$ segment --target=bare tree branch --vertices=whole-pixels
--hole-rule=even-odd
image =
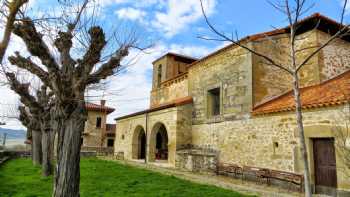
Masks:
[[[36,98],[29,93],[29,84],[23,84],[18,81],[14,73],[6,73],[6,75],[9,79],[10,88],[14,91],[20,96],[20,100],[24,105],[28,106],[32,114],[41,114],[43,111],[42,107],[40,105],[37,101]]]
[[[105,37],[103,30],[99,27],[93,27],[89,29],[89,34],[91,38],[90,45],[81,61],[79,61],[79,63],[76,69],[77,70],[76,74],[79,75],[86,80],[88,76],[91,72],[94,66],[100,61],[101,57],[101,53],[106,44]]]
[[[97,83],[101,80],[106,78],[111,75],[113,75],[113,70],[120,67],[121,60],[126,56],[128,55],[131,45],[126,45],[124,46],[123,46],[118,49],[113,57],[111,57],[109,61],[101,65],[102,66],[98,68],[98,70],[91,74],[88,78],[86,84],[90,84]]]
[[[39,66],[32,61],[31,60],[30,58],[26,58],[20,55],[18,51],[17,53],[16,51],[15,56],[10,56],[8,59],[11,64],[15,65],[20,68],[24,69],[34,74],[39,77],[39,79],[43,81],[46,84],[50,84],[49,79],[49,74]]]
[[[210,22],[204,10],[203,4],[202,0],[200,0],[202,12],[206,22],[209,27],[214,33],[222,38],[224,39],[222,40],[228,41],[242,48],[243,48],[257,56],[261,57],[265,59],[273,65],[285,71],[290,74],[292,74],[292,71],[289,69],[277,63],[271,58],[266,55],[263,54],[246,46],[238,41],[235,40],[226,36],[224,33],[220,33]]]
[[[9,3],[8,7],[9,9],[9,13],[7,17],[6,16],[7,19],[2,40],[0,44],[0,62],[2,62],[5,52],[9,43],[13,28],[14,28],[14,23],[16,19],[16,16],[20,9],[28,0],[13,0]]]
[[[13,32],[18,36],[22,38],[26,45],[28,50],[32,55],[37,57],[41,60],[42,64],[46,66],[49,72],[53,74],[58,75],[59,66],[52,55],[51,55],[50,51],[48,47],[43,40],[41,34],[37,32],[37,31],[34,24],[29,17],[22,20],[22,21],[15,24]]]

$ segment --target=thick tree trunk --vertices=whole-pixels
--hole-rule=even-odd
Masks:
[[[61,124],[62,128],[60,130],[58,134],[58,158],[53,197],[76,197],[80,196],[79,190],[80,176],[80,155],[81,139],[81,135],[84,129],[85,118],[86,120],[85,113],[84,102],[82,102],[75,110],[72,114],[68,115],[69,119],[62,120]]]
[[[53,174],[53,162],[54,138],[54,134],[52,131],[48,130],[49,131],[43,131],[42,134],[42,151],[43,155],[42,162],[42,175],[44,176],[48,176]]]
[[[312,195],[310,179],[309,160],[308,162],[307,147],[305,141],[304,127],[303,126],[302,108],[300,95],[299,78],[297,73],[296,72],[293,76],[294,80],[294,88],[293,86],[294,92],[294,96],[296,107],[297,124],[298,128],[300,144],[300,148],[302,159],[304,170],[304,176],[305,192],[305,196],[307,197],[311,197]]]
[[[32,130],[32,157],[33,165],[41,165],[42,163],[42,143],[41,145],[42,140],[42,136],[41,132],[36,130]]]

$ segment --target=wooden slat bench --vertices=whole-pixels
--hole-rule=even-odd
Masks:
[[[274,170],[270,170],[269,177],[275,179],[292,183],[293,184],[298,185],[300,189],[300,193],[301,192],[303,191],[303,187],[304,179],[303,175],[289,172]]]
[[[239,174],[241,176],[243,175],[243,171],[242,168],[235,164],[221,163],[220,162],[217,166],[217,172],[215,172],[219,175],[222,174],[226,175],[227,174],[233,174],[236,178]]]
[[[219,175],[228,175],[233,174],[236,178],[239,174],[241,176],[242,180],[246,178],[246,176],[250,175],[255,177],[258,181],[262,183],[264,182],[269,185],[271,179],[276,179],[281,181],[285,181],[299,186],[300,190],[300,192],[303,192],[304,180],[304,179],[303,175],[295,173],[276,170],[272,170],[270,169],[257,167],[247,166],[243,166],[243,168],[235,164],[221,163],[217,164],[217,169],[216,173]]]
[[[246,178],[247,175],[251,175],[255,177],[258,181],[262,183],[264,182],[268,184],[269,184],[269,178],[270,178],[269,174],[269,170],[265,168],[254,167],[250,166],[243,166],[243,174],[242,178]]]

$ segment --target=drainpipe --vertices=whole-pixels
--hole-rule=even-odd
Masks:
[[[148,113],[146,113],[145,116],[146,116],[145,119],[146,119],[145,128],[146,141],[145,152],[145,164],[147,164],[148,155],[147,154],[148,140],[148,136],[147,138],[148,134],[147,136],[148,132]]]

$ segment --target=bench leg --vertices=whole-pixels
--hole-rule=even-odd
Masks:
[[[267,185],[270,186],[270,179],[271,178],[267,177]]]

